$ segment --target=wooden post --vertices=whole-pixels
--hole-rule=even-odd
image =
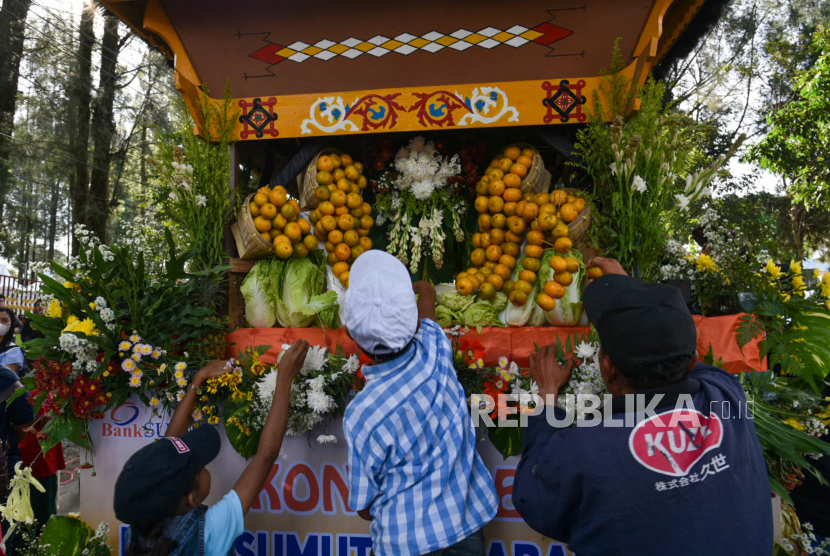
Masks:
[[[233,330],[238,327],[243,325],[241,319],[244,309],[244,301],[241,295],[240,288],[244,274],[236,280],[233,268],[227,273],[228,279],[228,288],[223,305],[220,312],[230,315],[229,330]],[[236,211],[237,190],[239,183],[239,148],[237,143],[231,143],[228,147],[230,152],[229,194],[231,210]],[[231,220],[225,224],[223,239],[223,249],[229,257],[228,264],[234,266],[233,262],[238,255],[231,228],[232,221],[236,219],[236,214],[231,214]]]

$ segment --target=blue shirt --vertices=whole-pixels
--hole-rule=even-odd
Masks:
[[[206,513],[204,535],[205,539],[205,556],[227,556],[236,538],[244,532],[244,515],[240,499],[235,490],[231,490],[217,503],[209,507]]]
[[[371,506],[371,533],[374,553],[379,556],[417,556],[450,546],[466,538],[489,522],[497,513],[497,500],[493,480],[476,450],[475,434],[464,394],[454,371],[451,342],[435,321],[423,319],[412,343],[396,360],[362,368],[367,384],[347,408],[344,418],[344,430],[348,448],[350,481],[349,506],[357,511]]]
[[[16,364],[19,366],[18,371],[22,369],[25,362],[23,353],[20,347],[15,346],[0,354],[0,365],[5,365]]]
[[[657,415],[636,425],[632,417],[630,425],[554,428],[547,421],[544,414],[531,417],[524,432],[525,448],[514,480],[513,503],[526,522],[538,532],[568,545],[578,556],[663,554],[675,556],[695,556],[772,555],[773,531],[770,489],[763,453],[751,418],[747,418],[746,396],[738,380],[716,367],[698,365],[681,383],[644,392],[646,404],[654,394],[663,394],[663,406],[653,410]],[[676,405],[681,395],[691,399],[693,409],[699,412],[697,425],[685,420]],[[623,397],[613,399],[612,415],[615,422],[623,421],[626,414]],[[564,412],[557,408],[558,419],[564,419]]]

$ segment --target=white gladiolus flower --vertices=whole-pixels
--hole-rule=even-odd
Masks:
[[[196,205],[202,207],[203,207],[207,205],[207,197],[203,195],[198,195],[195,197]]]
[[[610,164],[610,168],[612,173],[612,175],[616,176],[617,174],[617,167],[616,162],[614,162]]]
[[[682,194],[676,194],[675,197],[677,201],[678,208],[683,211],[687,210],[689,203],[689,198],[688,198]]]

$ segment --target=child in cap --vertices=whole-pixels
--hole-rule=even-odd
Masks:
[[[294,343],[281,359],[274,399],[260,438],[257,452],[230,492],[208,509],[202,503],[210,493],[211,477],[205,466],[217,456],[220,448],[220,439],[215,427],[205,425],[187,433],[197,397],[197,388],[210,379],[225,374],[231,367],[224,361],[213,361],[197,373],[185,396],[173,415],[165,437],[139,450],[126,463],[116,483],[114,504],[116,517],[130,526],[126,550],[127,556],[224,556],[232,553],[233,542],[243,531],[243,518],[257,498],[279,453],[286,426],[291,383],[301,368],[309,347],[307,342],[302,340]]]
[[[345,326],[350,336],[375,363],[362,369],[367,384],[346,409],[344,420],[350,479],[349,503],[364,519],[371,520],[372,549],[377,556],[417,556],[429,554],[485,554],[483,528],[497,513],[497,500],[493,480],[477,452],[475,434],[464,393],[455,375],[451,343],[435,320],[435,291],[426,281],[412,285],[408,271],[398,259],[382,251],[370,250],[357,259],[350,272],[350,285],[344,300]]]

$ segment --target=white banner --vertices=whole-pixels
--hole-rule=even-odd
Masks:
[[[337,444],[318,445],[314,438],[326,431],[322,426],[310,436],[286,437],[281,451],[258,501],[245,518],[245,532],[235,543],[236,554],[243,556],[369,556],[371,545],[368,522],[361,519],[348,505],[347,455],[341,420],[328,425],[328,433],[337,435]],[[134,452],[163,435],[169,420],[151,416],[151,411],[136,398],[109,411],[103,420],[89,421],[94,454],[81,454],[94,463],[94,470],[83,470],[81,481],[81,517],[94,526],[102,520],[110,524],[110,544],[119,556],[123,555],[123,526],[115,518],[113,508],[114,485],[123,465]],[[553,541],[535,532],[524,523],[512,505],[512,486],[518,457],[503,459],[488,440],[482,440],[478,446],[485,463],[493,475],[499,498],[499,514],[485,529],[487,556],[565,556],[570,554],[564,544]],[[218,457],[208,467],[212,476],[211,494],[205,503],[214,504],[231,489],[246,466],[246,461],[236,453],[222,433],[222,447]]]

